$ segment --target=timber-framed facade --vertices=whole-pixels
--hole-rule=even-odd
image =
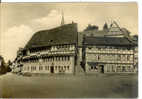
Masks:
[[[21,55],[19,56],[23,56],[19,59],[19,64],[23,64],[22,65],[21,71],[24,73],[28,72],[33,73],[60,73],[64,74],[64,73],[68,74],[72,74],[75,73],[75,68],[77,61],[77,24],[75,23],[70,23],[72,24],[63,25],[53,29],[49,30],[40,31],[36,33],[35,34],[27,44],[23,50],[21,51]]]
[[[134,73],[138,72],[138,39],[136,36],[135,38],[131,36],[128,30],[124,28],[120,28],[116,22],[114,22],[109,26],[105,22],[103,29],[104,30],[100,30],[99,31],[98,26],[93,26],[89,25],[83,32],[78,32],[77,27],[77,23],[72,22],[71,24],[63,24],[60,26],[52,29],[40,31],[35,33],[23,49],[19,49],[17,53],[17,58],[15,59],[15,63],[19,69],[20,72],[24,73],[29,72],[29,73],[60,74],[74,74],[79,72],[86,73]]]
[[[126,39],[128,38],[116,37],[118,38],[106,37],[85,37],[84,40],[84,45],[83,54],[84,52],[83,60],[86,73],[94,73],[98,72],[105,73],[113,73],[115,72],[120,73],[124,72],[123,73],[137,72],[137,68],[134,64],[135,50],[135,44],[133,44]]]

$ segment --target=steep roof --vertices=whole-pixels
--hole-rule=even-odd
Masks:
[[[135,43],[131,41],[127,38],[123,37],[85,37],[84,40],[84,44],[93,45],[121,45],[119,46],[123,45],[121,46],[133,45],[137,45]]]
[[[87,36],[91,36],[89,35],[96,36],[104,36],[108,34],[108,31],[102,30],[89,30],[87,31],[83,31],[82,33]]]
[[[120,28],[118,24],[116,23],[118,22],[113,21],[110,26],[109,28],[107,24],[108,23],[105,23],[103,29],[101,30],[95,29],[91,27],[93,26],[89,25],[88,26],[83,32],[83,34],[87,35],[85,36],[91,36],[89,35],[94,36],[123,36],[128,35],[131,33],[125,28]]]
[[[69,24],[63,25],[59,27],[48,30],[38,31],[40,32],[35,33],[25,47],[26,50],[28,48],[39,47],[52,45],[59,44],[66,44],[77,43],[77,24],[75,23],[71,23],[73,24]]]

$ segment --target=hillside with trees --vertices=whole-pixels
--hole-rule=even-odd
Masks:
[[[11,71],[10,65],[10,61],[9,60],[7,64],[4,59],[0,54],[0,75],[3,74],[4,74]]]

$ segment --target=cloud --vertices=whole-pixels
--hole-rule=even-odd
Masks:
[[[10,59],[14,59],[16,56],[17,51],[19,47],[24,47],[25,45],[31,37],[33,34],[33,33],[32,29],[28,26],[24,25],[19,25],[21,26],[16,26],[9,28],[6,32],[2,34],[1,43],[1,52],[3,56],[4,56],[6,60]]]
[[[59,10],[56,10],[54,9],[50,11],[46,16],[38,18],[39,19],[33,19],[32,22],[33,26],[37,28],[35,29],[41,30],[45,29],[49,29],[60,25],[61,21],[61,18],[62,16]]]
[[[31,23],[33,25],[33,29],[34,27],[36,31],[40,30],[49,29],[59,26],[60,26],[62,17],[62,14],[60,10],[52,9],[46,16],[35,19],[32,20]],[[81,16],[85,16],[83,17],[81,17],[76,14],[77,15],[73,15],[67,14],[65,12],[64,19],[65,24],[71,23],[73,21],[77,23],[78,25],[78,30],[81,31],[86,28],[86,26],[90,23],[92,23],[92,21],[89,17],[88,19],[86,18],[84,19],[84,17],[87,17],[90,15],[84,15],[84,14]]]
[[[22,19],[19,19],[22,21],[18,22],[22,25],[19,25],[6,28],[8,29],[8,30],[2,34],[0,50],[2,54],[7,60],[9,59],[13,59],[16,57],[16,53],[19,47],[24,47],[26,43],[30,40],[31,36],[37,31],[41,30],[50,29],[55,27],[60,26],[61,20],[62,19],[61,10],[57,9],[53,9],[49,11],[49,14],[47,10],[47,15],[42,16],[38,16],[38,18],[32,17],[32,18],[28,16],[28,17]],[[83,9],[82,6],[78,11],[77,8],[72,7],[70,8],[66,8],[64,11],[64,16],[65,24],[71,23],[73,21],[77,23],[78,25],[78,30],[81,31],[86,28],[87,25],[90,24],[95,24],[99,26],[99,28],[102,28],[105,21],[106,22],[111,23],[108,21],[113,19],[117,21],[120,26],[126,28],[134,34],[137,32],[137,18],[133,16],[134,15],[128,13],[124,13],[124,12],[128,12],[124,10],[122,14],[122,9],[109,9],[105,8],[105,12],[104,11],[102,8],[102,10],[98,9],[100,10],[94,8],[93,12],[95,12],[96,13],[92,13],[92,8],[90,8],[88,7]],[[26,18],[28,19],[27,22],[23,23],[26,19]],[[12,20],[11,23],[13,22],[13,18],[12,18],[14,15],[11,16]],[[104,17],[104,12],[105,14],[105,16]],[[43,11],[45,12],[44,9]],[[25,17],[27,14],[26,12],[26,14]],[[9,22],[8,20],[7,22]],[[39,13],[40,15],[40,12]],[[114,12],[116,13],[113,13]]]
[[[21,47],[23,48],[30,39],[35,32],[41,30],[45,29],[49,29],[60,25],[61,17],[61,13],[59,11],[55,10],[51,10],[49,14],[47,16],[36,19],[31,20],[31,24],[25,25],[23,24],[18,26],[14,26],[8,29],[6,32],[2,33],[1,38],[1,44],[0,53],[5,57],[6,61],[10,59],[11,60],[13,60],[16,56],[16,54],[19,48]],[[32,26],[33,24],[33,28]]]

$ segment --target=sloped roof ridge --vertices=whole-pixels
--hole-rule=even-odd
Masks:
[[[46,30],[42,30],[35,33],[31,38],[24,48],[27,49],[25,48],[37,47],[41,46],[45,46],[62,43],[75,43],[77,40],[77,24],[75,23],[71,23],[73,24],[66,24],[61,26]],[[50,41],[51,39],[52,41],[52,42]]]

